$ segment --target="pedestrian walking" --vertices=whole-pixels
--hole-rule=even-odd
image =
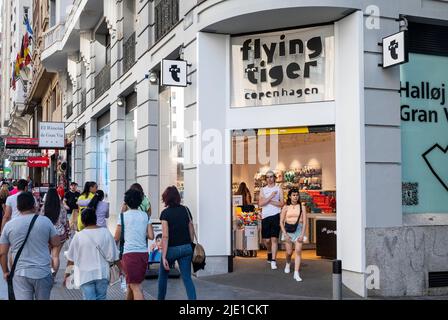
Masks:
[[[262,209],[262,237],[268,252],[268,261],[271,265],[271,269],[277,269],[276,258],[278,247],[278,240],[280,232],[280,212],[284,204],[283,195],[281,188],[275,184],[275,173],[270,169],[266,174],[267,186],[261,188],[260,193],[259,205]]]
[[[80,193],[77,189],[79,185],[75,182],[71,182],[70,184],[69,191],[65,193],[63,201],[65,209],[66,209],[68,218],[70,223],[71,234],[74,234],[74,230],[78,229],[77,228],[77,220],[74,220],[73,217],[77,217],[77,212],[78,208],[77,204]]]
[[[104,198],[104,192],[101,190],[97,190],[97,191],[94,196],[91,200],[78,200],[78,204],[81,206],[84,206],[88,208],[94,209],[97,217],[97,225],[100,227],[107,227],[107,220],[105,220],[109,218],[109,203],[103,200]]]
[[[4,215],[2,221],[2,230],[7,222],[14,219],[20,215],[20,213],[17,207],[17,199],[19,195],[23,192],[27,191],[27,181],[23,179],[22,179],[17,182],[17,193],[14,195],[8,197],[6,201]]]
[[[194,239],[194,228],[190,211],[187,207],[181,205],[181,198],[178,189],[174,186],[170,186],[163,192],[162,199],[166,208],[161,213],[160,219],[162,222],[162,258],[159,269],[158,290],[158,300],[165,300],[167,288],[167,280],[170,267],[177,260],[181,275],[186,291],[189,300],[196,300],[196,292],[194,284],[191,277],[191,267],[193,252],[192,244]]]
[[[124,201],[115,234],[115,240],[119,241],[121,237],[121,233],[124,232],[124,240],[123,253],[121,263],[124,272],[126,276],[127,288],[127,300],[145,300],[141,286],[147,270],[149,254],[148,249],[148,244],[147,240],[154,240],[154,234],[152,225],[147,213],[140,210],[139,209],[143,199],[143,194],[139,191],[130,188],[125,194]]]
[[[150,218],[151,214],[151,206],[150,202],[148,198],[144,193],[142,186],[139,183],[135,183],[131,185],[130,189],[133,189],[139,191],[143,194],[143,199],[141,204],[139,208],[142,211],[147,213]]]
[[[19,192],[18,187],[18,183],[15,179],[12,184],[12,188],[9,193],[9,195],[14,195],[18,193]]]
[[[54,226],[48,218],[44,216],[37,215],[35,211],[35,200],[32,194],[28,192],[21,192],[17,198],[17,206],[20,213],[18,217],[8,222],[5,226],[0,239],[0,261],[4,277],[7,281],[12,279],[15,297],[18,300],[49,300],[51,291],[53,284],[53,278],[51,274],[50,256],[48,246],[56,247],[60,245],[60,239]],[[9,252],[14,260],[13,268],[9,269],[7,259]],[[19,249],[23,246],[23,250],[19,253]]]
[[[77,231],[81,231],[84,227],[81,220],[81,216],[82,210],[83,210],[88,207],[83,205],[83,206],[79,205],[79,201],[87,200],[91,200],[94,196],[96,192],[98,187],[96,183],[91,181],[89,181],[85,183],[83,191],[79,197],[78,200],[78,204],[77,202],[78,207],[77,216],[75,221],[77,221]]]
[[[286,253],[286,265],[284,271],[286,273],[290,273],[290,267],[293,250],[293,245],[295,248],[294,280],[298,281],[302,281],[299,272],[300,271],[302,247],[305,236],[306,224],[307,219],[306,214],[306,210],[302,209],[299,190],[295,188],[293,188],[288,191],[287,205],[283,207],[281,214],[280,224],[282,231],[282,241],[285,241]]]
[[[27,178],[28,186],[28,191],[32,192],[33,186],[33,181],[31,177],[32,176],[28,176]]]
[[[62,199],[59,196],[55,188],[49,188],[48,192],[47,192],[45,201],[43,206],[42,206],[40,214],[48,217],[55,227],[58,235],[60,238],[60,245],[51,249],[52,271],[52,275],[55,277],[59,269],[60,263],[60,258],[59,258],[62,247],[65,241],[68,239],[70,230],[66,210],[63,205]]]
[[[110,271],[110,264],[118,262],[119,253],[112,235],[107,228],[98,227],[97,222],[97,217],[93,208],[85,208],[81,214],[81,220],[84,226],[83,230],[75,234],[70,244],[67,254],[67,266],[74,265],[74,284],[82,290],[84,300],[107,300],[107,290],[109,285]],[[64,277],[64,284],[65,286],[66,280],[70,273],[66,273]]]
[[[2,184],[0,191],[0,233],[1,235],[1,230],[2,222],[4,214],[6,207],[6,202],[9,195],[8,186],[7,184]]]

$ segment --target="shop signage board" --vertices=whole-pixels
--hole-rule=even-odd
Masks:
[[[55,148],[65,148],[65,123],[61,122],[39,122],[39,148],[46,148],[50,149]]]
[[[166,60],[162,60],[162,64],[161,81],[163,86],[172,86],[187,87],[187,62],[180,60],[168,60],[164,59]]]
[[[388,68],[400,64],[407,62],[409,57],[408,53],[406,31],[402,31],[397,33],[384,38],[383,38],[382,42],[383,54],[383,65],[382,63],[383,68]]]
[[[409,62],[400,66],[401,94],[401,138],[402,148],[401,152],[402,158],[402,204],[404,213],[448,213],[448,97],[447,93],[448,85],[447,75],[448,71],[448,57],[422,54],[409,53]]]
[[[34,149],[38,148],[38,144],[39,142],[37,138],[33,138],[13,137],[6,137],[5,140],[5,148],[14,149]]]
[[[28,157],[27,160],[27,166],[31,168],[38,167],[48,167],[50,163],[49,158],[47,157]]]
[[[266,33],[255,34],[231,38],[231,107],[243,107],[302,103],[334,100],[334,25],[323,26]]]
[[[9,161],[14,162],[27,162],[27,158],[30,157],[38,157],[42,155],[38,153],[33,153],[19,154],[15,153],[17,154],[10,154],[9,157]]]

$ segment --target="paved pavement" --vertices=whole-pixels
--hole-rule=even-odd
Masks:
[[[280,256],[277,270],[271,270],[264,257],[260,256],[256,258],[248,258],[236,257],[234,263],[234,272],[227,274],[193,278],[199,300],[310,300],[331,299],[332,291],[332,285],[331,262],[323,259],[304,259],[301,274],[303,281],[299,283],[293,280],[292,274],[285,274],[283,270],[285,261]],[[63,268],[65,264],[65,258],[61,254],[61,268],[52,291],[51,300],[82,300],[81,290],[68,290],[62,286]],[[169,278],[166,300],[183,300],[187,298],[181,278]],[[143,284],[145,299],[154,300],[157,295],[157,278],[145,280]],[[125,296],[121,289],[119,283],[108,289],[108,300],[124,300]],[[6,284],[1,276],[0,285],[0,299],[7,299]],[[343,292],[343,299],[362,299],[344,287]],[[397,299],[448,299],[447,297],[405,297]]]

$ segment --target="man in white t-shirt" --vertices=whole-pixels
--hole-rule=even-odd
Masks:
[[[275,173],[270,169],[266,174],[267,186],[261,188],[260,192],[259,205],[262,209],[262,237],[268,252],[268,261],[271,265],[271,269],[277,269],[276,258],[278,247],[278,240],[280,232],[280,212],[284,204],[283,195],[280,187],[275,185]]]
[[[20,213],[18,209],[17,208],[17,198],[20,193],[25,192],[27,191],[27,187],[28,183],[25,179],[20,179],[17,184],[17,189],[18,189],[17,193],[8,197],[6,201],[5,208],[4,216],[2,222],[1,231],[4,227],[6,223],[10,220],[14,219],[20,215]]]

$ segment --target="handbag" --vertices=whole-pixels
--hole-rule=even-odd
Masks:
[[[193,251],[192,262],[194,264],[200,264],[204,262],[205,260],[206,254],[205,256],[205,251],[202,245],[198,243],[197,236],[193,226],[194,234],[194,239],[196,239],[196,243],[193,243],[194,247]],[[190,210],[185,206],[184,206],[187,212],[190,221],[192,224],[192,216]]]
[[[96,248],[100,254],[107,263],[109,266],[109,285],[112,286],[120,281],[120,277],[121,271],[117,264],[114,262],[112,263],[108,261],[104,253],[98,245],[91,239],[93,243],[95,243],[96,244]],[[86,234],[89,238],[91,237]]]
[[[9,274],[7,278],[8,295],[8,299],[11,300],[16,300],[15,297],[13,286],[13,278],[17,263],[23,249],[26,243],[30,233],[34,225],[34,224],[38,217],[38,215],[34,215],[32,219],[25,238],[15,257],[14,261]]]
[[[302,207],[300,203],[300,213],[295,224],[290,224],[285,222],[284,224],[285,230],[288,233],[293,233],[297,230],[298,224],[300,220],[300,218],[302,214]]]
[[[124,217],[122,211],[120,214],[121,225],[121,229],[119,247],[119,260],[121,260],[124,252],[124,240],[125,242],[124,235]]]

